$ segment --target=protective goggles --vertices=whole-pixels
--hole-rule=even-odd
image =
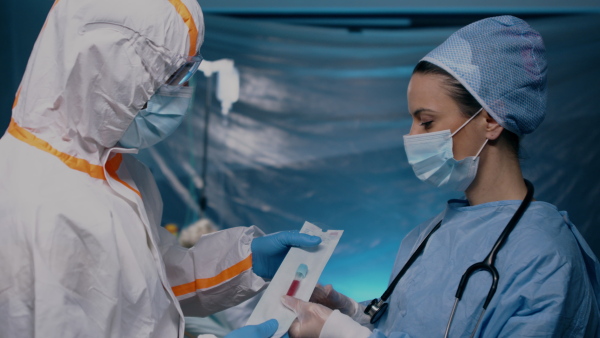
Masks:
[[[188,57],[185,63],[166,81],[165,85],[176,86],[181,86],[188,82],[190,78],[194,75],[203,59],[201,55],[197,54],[196,56],[192,56]]]

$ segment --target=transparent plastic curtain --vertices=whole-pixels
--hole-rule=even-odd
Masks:
[[[459,193],[431,187],[417,180],[407,162],[401,137],[410,130],[411,119],[407,110],[406,89],[412,69],[419,59],[459,28],[410,28],[392,31],[365,30],[353,33],[344,29],[307,27],[206,15],[206,40],[201,51],[206,60],[232,58],[241,75],[240,99],[227,117],[221,114],[218,101],[213,97],[210,109],[206,179],[207,217],[221,228],[256,225],[268,233],[300,228],[305,219],[327,229],[344,229],[345,233],[321,279],[321,283],[331,283],[342,292],[361,300],[377,298],[386,287],[397,249],[402,239],[412,228],[441,211],[450,197],[461,197]],[[525,176],[535,184],[537,200],[548,201],[567,211],[596,252],[600,252],[600,234],[596,228],[600,220],[600,209],[595,206],[600,197],[599,170],[600,115],[596,106],[600,91],[597,81],[600,76],[600,16],[546,18],[528,21],[545,36],[549,65],[549,101],[547,118],[539,129],[523,140]],[[207,79],[198,73],[195,77],[195,103],[184,123],[168,140],[138,156],[152,168],[162,193],[165,205],[163,222],[186,226],[199,217],[198,195],[202,188],[202,163]]]

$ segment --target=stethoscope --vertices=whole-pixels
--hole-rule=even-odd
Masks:
[[[474,337],[476,331],[491,300],[494,295],[498,285],[499,275],[497,270],[494,265],[497,253],[506,241],[507,238],[521,218],[533,199],[534,186],[528,181],[524,180],[527,187],[527,194],[517,210],[495,243],[492,249],[483,261],[474,264],[469,267],[462,276],[455,296],[455,300],[445,332],[444,338],[447,338],[450,330],[457,306],[463,294],[469,279],[475,272],[482,271],[486,271],[490,273],[492,277],[492,283],[487,296],[483,305],[481,314],[473,331],[471,337]],[[364,313],[371,317],[371,324],[376,323],[386,311],[388,307],[387,301],[401,278],[422,252],[428,240],[431,236],[443,224],[441,219],[434,228],[429,233],[410,257],[398,274],[383,294],[380,299],[374,299],[366,308]]]

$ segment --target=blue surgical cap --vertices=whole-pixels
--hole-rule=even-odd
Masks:
[[[540,34],[521,19],[511,16],[500,16],[483,19],[466,26],[454,33],[443,43],[428,54],[422,59],[443,68],[458,80],[502,127],[520,136],[530,133],[538,127],[545,115],[547,91],[546,80],[547,63],[545,57],[545,48]]]

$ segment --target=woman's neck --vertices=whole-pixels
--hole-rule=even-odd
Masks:
[[[478,171],[476,178],[466,191],[465,193],[470,205],[476,205],[491,202],[505,200],[522,200],[528,191],[524,181],[518,160],[509,149],[497,144],[488,144],[482,152],[480,156]]]

